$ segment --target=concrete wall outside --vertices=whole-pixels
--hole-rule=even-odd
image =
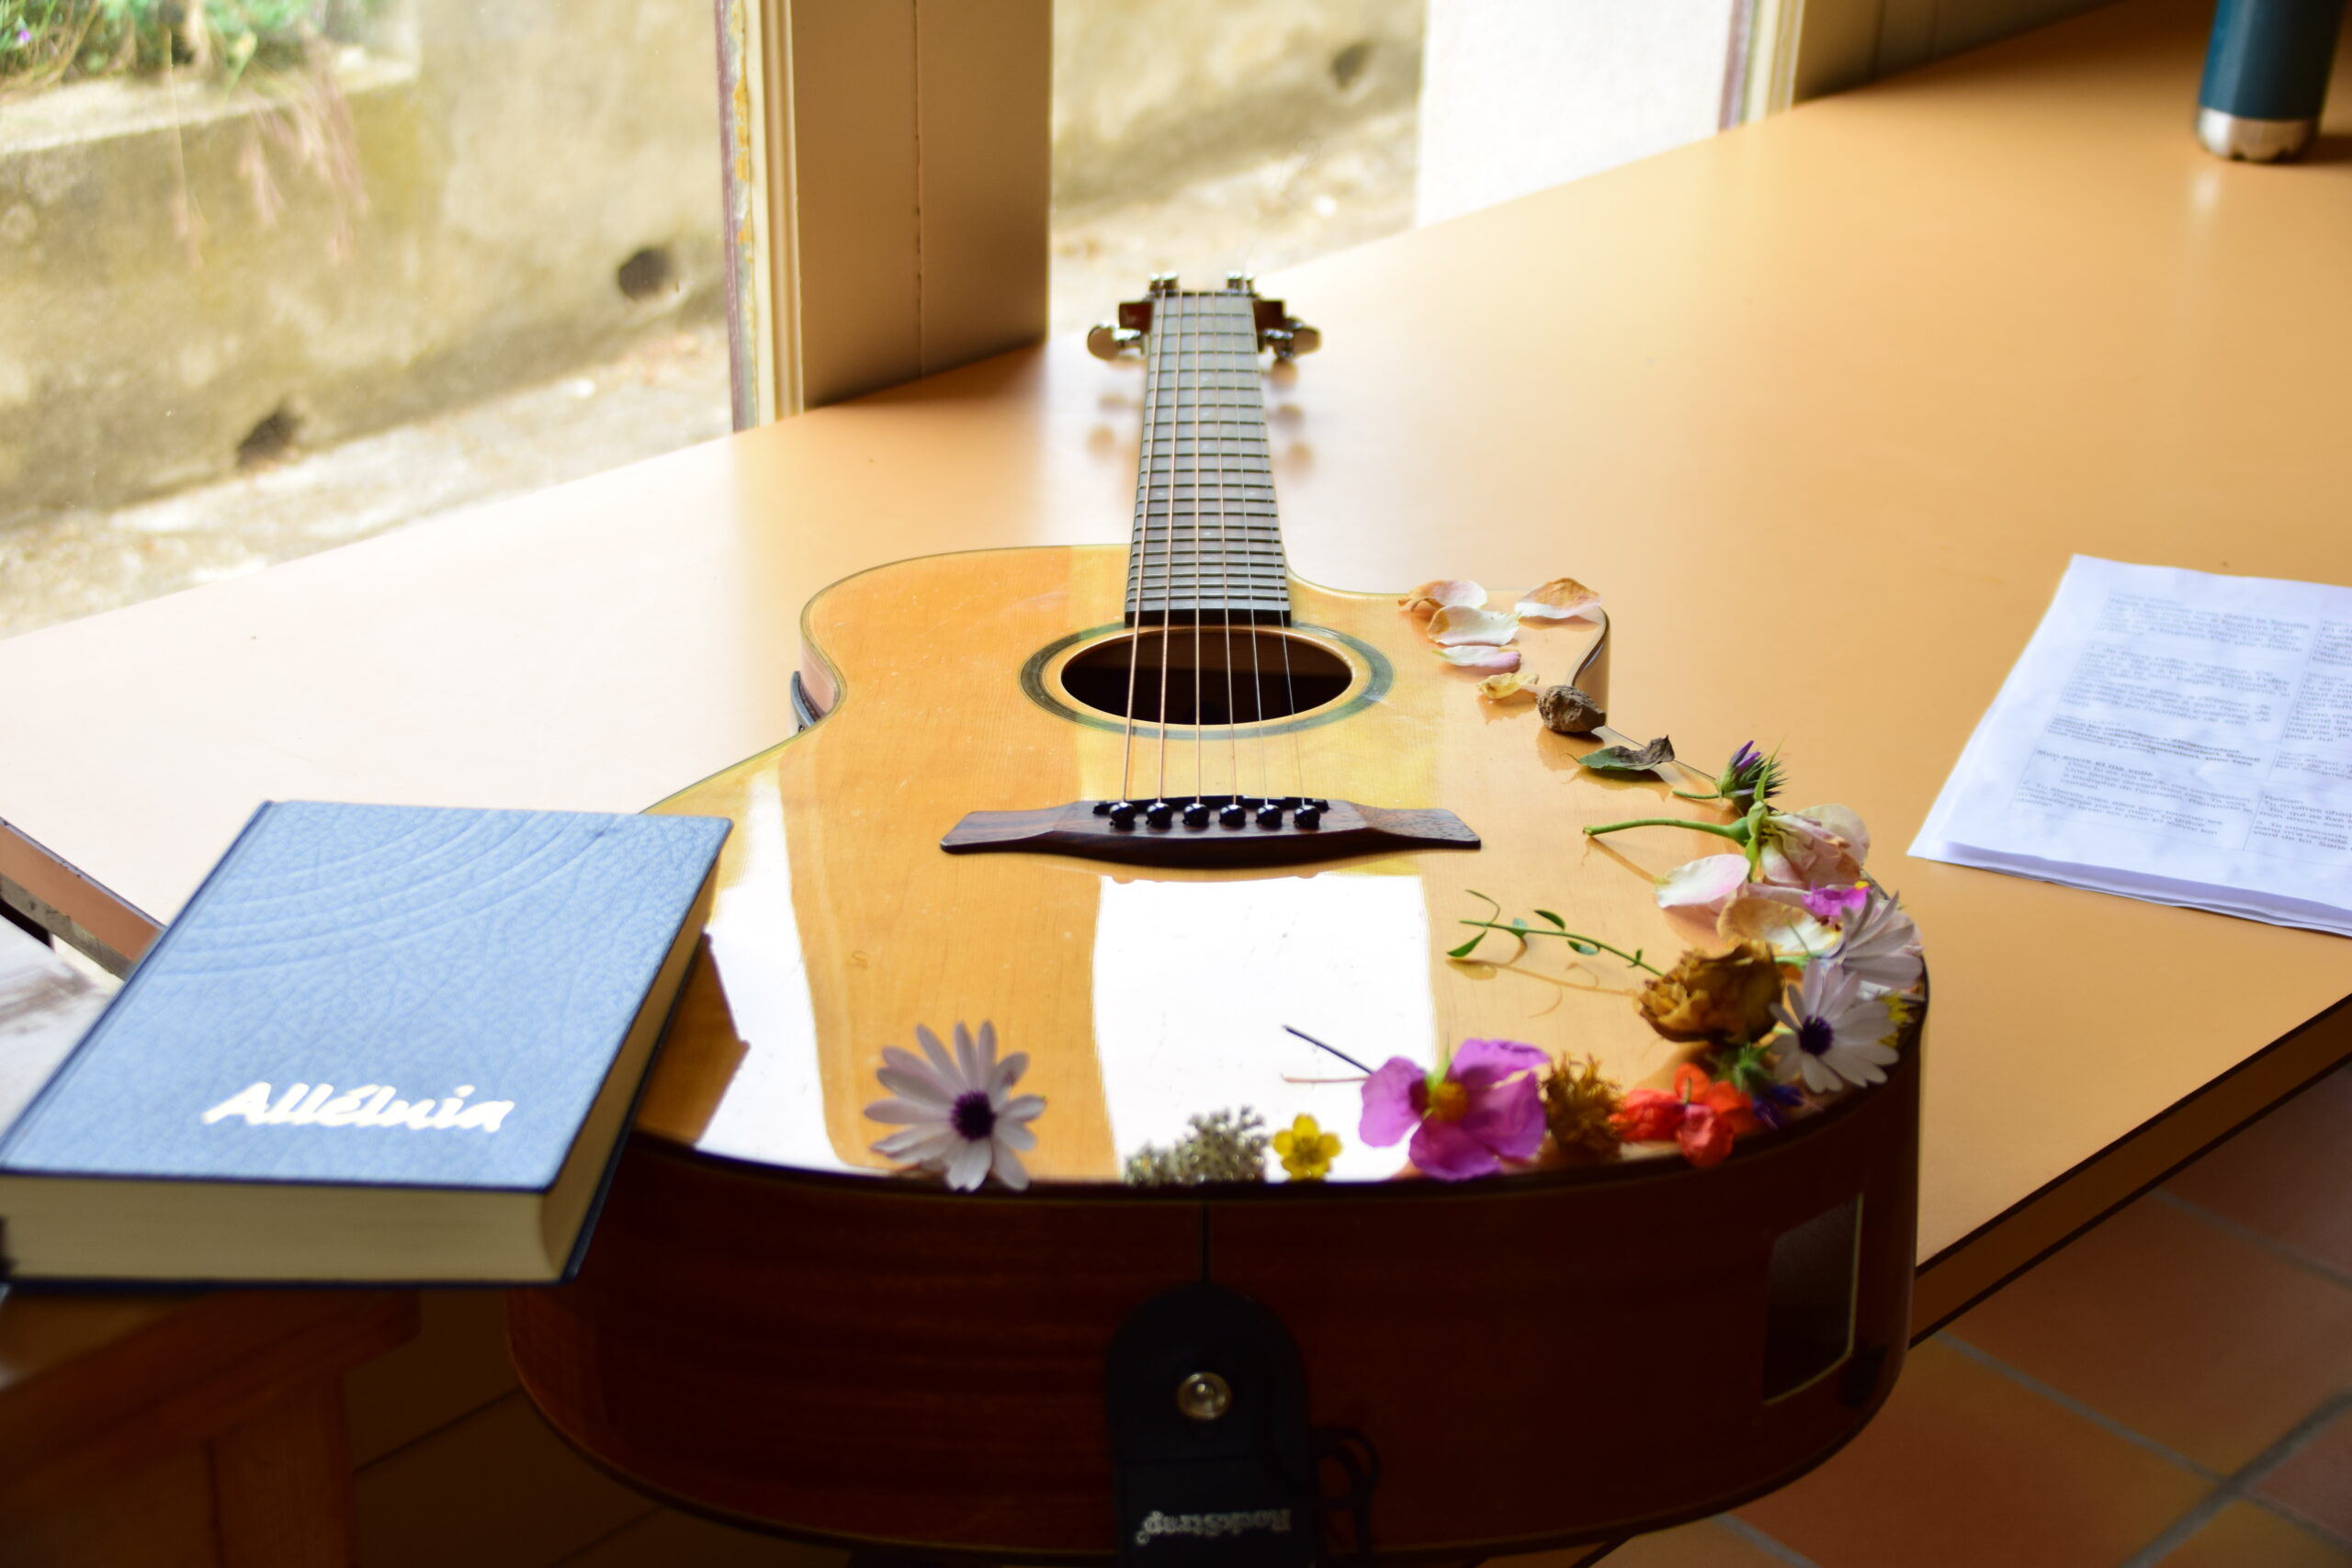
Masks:
[[[1285,152],[1338,123],[1410,106],[1419,92],[1424,0],[1220,0],[1216,4],[1172,4],[1168,0],[1056,0],[1054,29],[1053,166],[1056,211],[1068,212],[1137,199]]]
[[[415,418],[581,364],[685,312],[715,309],[721,278],[715,63],[707,0],[404,0],[366,51],[347,50],[338,71],[353,172],[339,182],[301,165],[294,146],[318,127],[192,83],[97,81],[0,103],[0,518],[33,508],[108,504],[229,472],[249,437],[322,442]],[[672,281],[633,300],[617,281],[623,262],[648,250],[666,257]]]

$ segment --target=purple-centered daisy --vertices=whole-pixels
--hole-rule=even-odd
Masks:
[[[1860,979],[1834,961],[1818,960],[1807,964],[1799,987],[1772,1005],[1773,1017],[1786,1032],[1778,1043],[1778,1077],[1784,1082],[1801,1078],[1805,1087],[1818,1092],[1883,1082],[1885,1067],[1897,1060],[1898,1053],[1889,1043],[1899,1026],[1884,995],[1866,990]]]
[[[896,1096],[866,1106],[867,1118],[903,1127],[872,1145],[876,1153],[942,1173],[952,1189],[976,1190],[992,1170],[1007,1186],[1018,1190],[1027,1186],[1028,1175],[1014,1151],[1034,1149],[1036,1136],[1028,1125],[1046,1107],[1042,1096],[1009,1093],[1029,1064],[1025,1053],[1014,1053],[999,1061],[993,1022],[982,1022],[977,1040],[962,1021],[956,1023],[953,1056],[927,1026],[915,1027],[923,1059],[895,1046],[886,1048],[878,1079]]]
[[[1864,907],[1845,919],[1835,956],[1842,967],[1868,985],[1900,991],[1910,991],[1922,979],[1924,965],[1917,927],[1893,898],[1882,891],[1871,891]]]

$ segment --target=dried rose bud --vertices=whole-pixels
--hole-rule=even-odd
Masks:
[[[1664,1037],[1679,1041],[1706,1040],[1743,1042],[1756,1038],[1772,1026],[1771,1008],[1781,996],[1785,973],[1766,942],[1747,939],[1717,954],[1688,950],[1668,973],[1647,983],[1636,1003],[1645,1021]]]

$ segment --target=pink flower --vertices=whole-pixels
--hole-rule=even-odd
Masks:
[[[1751,869],[1745,855],[1734,853],[1702,857],[1666,873],[1656,878],[1657,902],[1661,908],[1695,908],[1716,913],[1748,880]]]
[[[1829,884],[1849,885],[1860,880],[1870,842],[1867,828],[1858,815],[1841,805],[1822,805],[1790,813],[1771,812],[1765,819],[1760,857],[1763,880],[1784,886],[1811,888]]]
[[[1751,832],[1758,838],[1753,868],[1745,853],[1702,857],[1668,871],[1656,879],[1657,905],[1662,908],[1692,908],[1717,914],[1750,874],[1761,887],[1794,889],[1789,902],[1798,902],[1797,895],[1822,887],[1847,888],[1860,881],[1869,846],[1869,831],[1857,814],[1840,805],[1823,805],[1791,813],[1765,811],[1733,824],[1685,824],[1747,845]]]
[[[1405,1057],[1393,1057],[1364,1082],[1359,1134],[1369,1146],[1389,1146],[1411,1133],[1408,1159],[1421,1172],[1440,1179],[1459,1180],[1498,1172],[1502,1157],[1526,1159],[1537,1153],[1545,1131],[1540,1089],[1533,1073],[1547,1060],[1538,1048],[1508,1041],[1467,1040],[1441,1069],[1430,1073]]]
[[[1869,890],[1866,885],[1858,884],[1849,886],[1826,886],[1806,890],[1802,898],[1803,907],[1818,920],[1830,921],[1839,920],[1860,910],[1869,902]]]

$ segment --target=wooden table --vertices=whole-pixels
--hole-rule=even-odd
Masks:
[[[1326,350],[1277,381],[1278,481],[1296,569],[1339,586],[1382,587],[1458,574],[1510,586],[1570,572],[1603,589],[1617,626],[1613,720],[1706,759],[1750,737],[1785,743],[1795,800],[1842,799],[1871,822],[1877,871],[1917,913],[1934,966],[1916,1326],[1923,1333],[2352,1053],[2352,943],[1905,858],[1901,852],[2075,551],[2222,571],[2352,583],[2344,432],[2352,426],[2352,94],[2342,94],[2315,161],[2286,169],[2217,163],[2188,134],[2207,9],[2193,0],[2132,0],[2053,28],[1638,164],[1262,280],[1326,333]],[[641,807],[788,732],[797,608],[818,586],[876,561],[981,545],[1123,540],[1130,506],[1137,380],[1066,340],[513,502],[0,645],[0,873],[127,954],[174,912],[258,799],[288,796],[609,809]]]

